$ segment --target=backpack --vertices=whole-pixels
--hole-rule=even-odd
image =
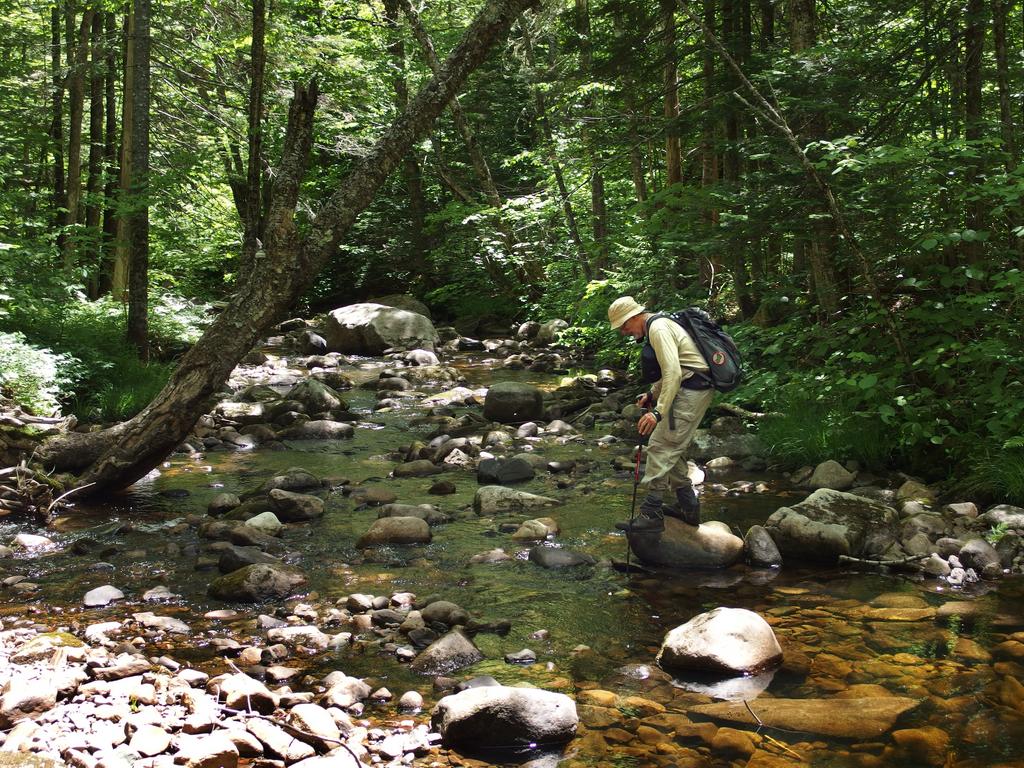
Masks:
[[[741,356],[732,338],[704,311],[694,306],[686,309],[670,313],[658,313],[648,321],[645,330],[645,342],[641,357],[642,377],[646,383],[653,383],[663,376],[653,348],[646,340],[651,322],[660,317],[666,317],[681,325],[695,343],[710,368],[709,372],[695,371],[695,375],[684,382],[685,388],[698,389],[713,388],[720,392],[730,392],[738,387],[742,379],[742,363]]]

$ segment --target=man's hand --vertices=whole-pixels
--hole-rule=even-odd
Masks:
[[[651,393],[647,392],[639,396],[636,401],[636,405],[642,408],[651,408],[654,404],[654,399]]]
[[[650,435],[654,430],[658,423],[658,419],[656,415],[650,411],[641,416],[637,424],[637,428],[640,435],[645,436]]]

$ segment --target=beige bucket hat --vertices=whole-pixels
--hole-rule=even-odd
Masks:
[[[617,299],[609,306],[608,311],[609,321],[613,330],[617,330],[629,319],[646,311],[645,307],[640,304],[631,296],[624,296]]]

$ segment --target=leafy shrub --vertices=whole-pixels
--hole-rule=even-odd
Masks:
[[[0,387],[16,401],[35,413],[51,415],[59,412],[59,396],[69,391],[71,379],[79,363],[73,357],[29,344],[21,332],[0,332]]]

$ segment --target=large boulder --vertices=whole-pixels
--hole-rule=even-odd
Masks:
[[[1005,504],[992,507],[983,514],[978,517],[978,520],[988,526],[995,526],[1004,525],[1009,528],[1016,529],[1024,529],[1024,508],[1014,506]]]
[[[657,657],[658,664],[668,671],[690,671],[744,675],[755,674],[776,667],[782,660],[782,651],[772,629],[762,617],[750,610],[721,607],[697,616],[667,634]]]
[[[349,354],[380,355],[388,348],[397,347],[434,349],[439,337],[430,319],[418,313],[374,303],[360,303],[336,309],[328,314],[325,327],[325,335],[330,350]]]
[[[266,563],[250,565],[216,579],[209,586],[208,592],[212,597],[227,601],[238,602],[258,602],[270,599],[288,597],[307,583],[307,578],[302,571],[291,566]]]
[[[884,554],[898,539],[898,514],[893,508],[861,496],[828,489],[819,489],[794,507],[781,507],[764,524],[783,556],[836,564],[840,555],[871,558]]]
[[[640,533],[627,533],[630,547],[639,560],[647,564],[676,569],[699,568],[725,568],[739,561],[744,552],[744,542],[721,523],[711,522],[694,527],[670,517],[665,520],[665,530],[659,535]]]
[[[440,733],[445,744],[468,749],[482,749],[520,745],[525,746],[540,743],[548,744],[569,741],[575,734],[578,724],[575,702],[566,695],[540,689],[499,686],[469,688],[441,699],[432,712],[432,727]]]
[[[368,299],[368,302],[404,310],[422,315],[427,318],[432,320],[432,316],[429,308],[422,302],[410,295],[406,294],[389,294],[389,295],[378,297]]]
[[[516,382],[501,382],[490,387],[485,398],[483,414],[486,419],[505,424],[515,424],[542,419],[544,414],[543,394],[538,388],[528,384]]]

